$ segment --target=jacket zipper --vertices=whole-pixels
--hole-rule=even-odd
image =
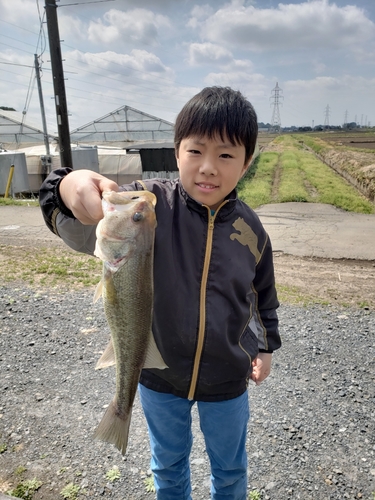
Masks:
[[[200,308],[199,312],[200,316],[197,347],[195,355],[192,377],[188,394],[188,399],[193,400],[196,389],[200,364],[202,354],[205,335],[206,309],[206,294],[209,266],[211,257],[213,237],[213,233],[215,217],[219,210],[227,201],[226,199],[216,210],[214,215],[211,215],[211,210],[207,207],[209,215],[208,224],[208,230],[206,243],[206,247],[200,292]]]

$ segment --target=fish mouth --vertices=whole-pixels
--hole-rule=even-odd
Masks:
[[[102,196],[102,201],[105,205],[103,206],[110,205],[117,210],[126,209],[125,207],[131,205],[138,200],[141,202],[151,203],[154,208],[156,206],[157,200],[156,196],[152,193],[148,191],[123,191],[119,192],[111,191],[103,191]],[[114,208],[110,208],[110,212],[114,210]]]
[[[120,257],[120,258],[113,260],[109,261],[105,261],[105,268],[110,271],[111,275],[112,274],[118,271],[123,265],[127,259],[126,257]]]
[[[108,241],[124,241],[126,238],[124,236],[120,235],[112,234],[102,230],[100,232],[100,237]]]

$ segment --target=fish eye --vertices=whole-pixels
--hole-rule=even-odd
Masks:
[[[143,214],[139,212],[136,212],[135,214],[134,212],[133,219],[136,223],[137,222],[141,221],[143,218]]]

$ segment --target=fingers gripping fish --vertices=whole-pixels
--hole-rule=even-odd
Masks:
[[[102,201],[104,217],[98,224],[95,253],[103,262],[103,277],[97,288],[94,301],[103,296],[104,310],[111,332],[111,342],[98,363],[97,368],[116,364],[116,393],[94,434],[95,438],[114,444],[124,455],[126,451],[132,409],[142,368],[167,368],[157,348],[152,332],[153,294],[153,261],[156,220],[155,212],[156,198],[154,194],[148,191],[120,192],[104,192]]]

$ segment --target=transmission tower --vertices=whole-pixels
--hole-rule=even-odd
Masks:
[[[343,126],[344,124],[344,128],[347,127],[348,121],[348,112],[346,109],[345,113],[344,122]]]
[[[278,86],[278,82],[277,82],[275,87],[272,91],[272,94],[270,98],[274,101],[270,104],[273,105],[273,110],[271,124],[271,132],[280,132],[281,126],[280,112],[279,109],[280,101],[284,97],[280,94],[282,93],[282,89]]]
[[[328,104],[325,109],[325,115],[324,126],[325,128],[329,128],[329,121],[330,111],[330,107]]]

